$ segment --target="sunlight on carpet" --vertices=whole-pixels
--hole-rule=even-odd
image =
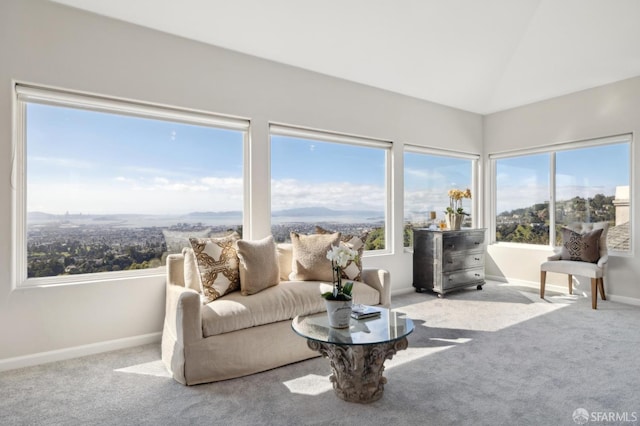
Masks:
[[[144,375],[148,375],[152,376],[161,377],[171,378],[170,372],[169,373],[161,360],[154,361],[114,370],[114,371],[124,373],[130,373]]]
[[[413,320],[417,327],[452,329],[494,332],[504,329],[563,308],[575,303],[580,296],[554,296],[548,297],[544,300],[540,299],[538,294],[519,290],[516,297],[491,300],[484,298],[471,299],[465,298],[458,298],[454,295],[443,298],[431,298],[425,301],[396,307],[395,310],[405,313]],[[468,315],[458,315],[463,311]]]
[[[333,389],[328,376],[322,376],[314,374],[309,374],[298,378],[283,382],[292,394],[298,394],[316,396]],[[432,348],[411,348],[398,352],[392,359],[385,362],[385,372],[394,368],[444,350],[454,347],[455,345]],[[449,340],[456,343],[466,343],[472,339],[433,339],[436,340]]]
[[[322,376],[314,374],[308,374],[308,375],[284,382],[283,383],[289,390],[292,393],[305,395],[316,396],[322,393],[332,390],[332,385],[329,380],[329,376]]]

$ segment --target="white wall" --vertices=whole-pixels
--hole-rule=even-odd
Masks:
[[[635,140],[640,132],[640,76],[620,82],[489,115],[484,118],[484,148],[485,154],[528,148],[562,142],[576,141],[629,133],[633,133]],[[490,258],[486,269],[487,275],[539,283],[539,265],[552,251],[547,248],[516,248],[512,245],[494,245],[489,247]],[[632,256],[610,257],[608,275],[605,279],[605,288],[612,299],[634,303],[640,302],[640,263],[638,259],[640,244],[635,224],[639,223],[639,211],[635,207],[630,213],[632,229]],[[632,200],[640,200],[640,174],[633,170],[640,162],[640,152],[635,145],[637,140],[632,143],[632,181],[630,190]],[[548,282],[566,288],[566,275],[548,274]],[[579,290],[589,294],[590,286],[586,279],[581,279]],[[485,210],[489,215],[488,204]]]
[[[10,279],[12,267],[12,190],[10,181],[12,79],[75,90],[251,118],[252,194],[251,237],[258,238],[269,233],[269,156],[267,122],[274,121],[386,139],[394,142],[392,180],[394,189],[392,226],[399,236],[392,244],[393,254],[364,258],[365,267],[385,267],[391,271],[394,293],[411,287],[411,256],[402,249],[403,142],[480,154],[482,146],[482,118],[477,115],[243,55],[82,12],[43,0],[1,0],[0,8],[0,369],[85,351],[115,347],[114,340],[121,343],[140,341],[139,336],[153,336],[160,331],[164,312],[164,277],[156,277],[31,289],[15,289]],[[83,347],[75,352],[66,349]]]

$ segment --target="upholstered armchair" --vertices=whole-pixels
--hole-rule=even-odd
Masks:
[[[606,300],[604,288],[604,279],[608,258],[608,251],[606,242],[609,222],[598,222],[596,223],[575,223],[562,229],[562,244],[560,252],[548,257],[547,261],[541,264],[540,297],[544,298],[545,290],[546,272],[553,272],[568,275],[568,286],[569,294],[573,293],[573,275],[591,278],[592,309],[597,309],[597,293],[599,292],[602,300]]]

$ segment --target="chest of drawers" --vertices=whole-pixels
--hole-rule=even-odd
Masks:
[[[418,292],[430,290],[442,295],[448,292],[465,287],[476,286],[480,290],[485,282],[484,262],[485,258],[485,229],[468,229],[457,231],[442,231],[419,228],[413,230],[414,234],[413,269],[413,285]]]

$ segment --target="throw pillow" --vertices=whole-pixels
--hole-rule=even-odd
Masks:
[[[567,228],[562,228],[562,240],[561,259],[566,260],[581,261],[594,263],[598,261],[600,254],[599,242],[603,229],[599,229],[589,232],[581,234]]]
[[[184,258],[184,279],[185,287],[201,292],[202,285],[201,283],[196,257],[192,247],[184,247],[182,251]]]
[[[357,251],[358,255],[357,259],[348,262],[346,267],[342,271],[342,278],[345,279],[357,281],[361,281],[362,265],[362,258],[368,233],[367,232],[360,235],[342,234],[340,240],[350,248]],[[316,234],[329,234],[332,232],[325,229],[320,226],[316,226]]]
[[[339,245],[341,233],[305,235],[291,232],[292,252],[292,270],[289,279],[301,281],[310,280],[327,281],[332,282],[333,278],[331,263],[326,256],[332,245]]]
[[[200,276],[202,297],[204,303],[208,303],[233,291],[238,290],[240,286],[238,260],[236,244],[239,238],[239,234],[234,233],[226,237],[218,238],[190,238],[190,242],[194,251]]]
[[[238,251],[241,293],[246,296],[257,293],[267,288],[279,284],[279,269],[276,251],[276,247],[272,235],[263,239],[255,241],[237,240]]]
[[[278,262],[280,273],[280,280],[283,281],[289,280],[289,276],[292,270],[292,265],[293,251],[292,244],[288,243],[279,243],[276,245],[277,249],[277,254]]]

